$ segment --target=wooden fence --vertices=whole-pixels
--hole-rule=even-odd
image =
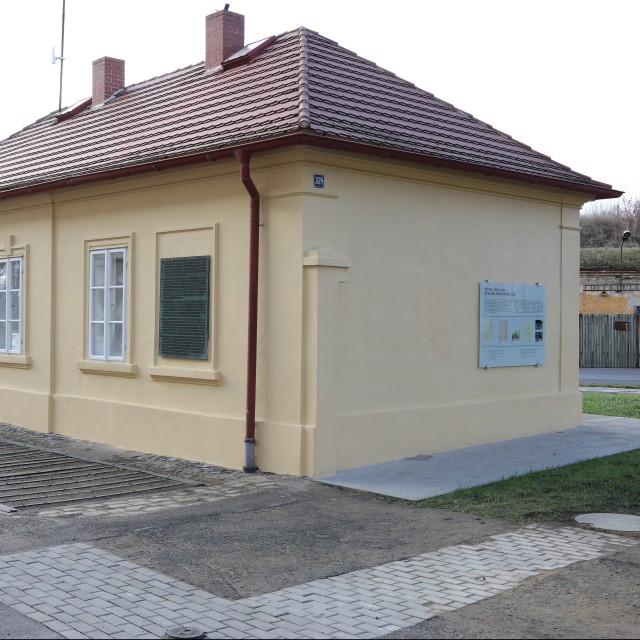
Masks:
[[[640,317],[633,315],[598,314],[580,314],[579,319],[580,351],[579,356],[579,366],[590,368],[613,368],[618,367],[627,368],[640,366],[639,353],[639,332]]]

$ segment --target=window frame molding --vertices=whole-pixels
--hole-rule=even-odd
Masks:
[[[125,352],[128,336],[126,321],[126,314],[128,306],[126,298],[127,292],[128,252],[126,247],[114,247],[116,248],[93,249],[89,250],[89,327],[88,332],[89,338],[87,347],[89,360],[124,362],[125,358]],[[116,294],[121,291],[122,304],[121,317],[117,320],[117,315],[113,308],[111,293],[114,289]],[[96,270],[96,264],[99,256],[103,257],[103,280],[101,284],[94,281]],[[93,353],[96,331],[99,327],[102,331],[102,354]],[[122,261],[122,284],[114,283],[118,270],[114,268],[114,259],[117,255]],[[102,318],[95,319],[95,301],[102,298]],[[111,341],[111,324],[121,327],[119,339]],[[113,346],[117,347],[119,355],[113,355]]]
[[[0,243],[0,259],[7,260],[18,258],[22,259],[22,267],[20,295],[20,330],[21,348],[20,352],[0,351],[0,367],[4,367],[26,369],[30,368],[32,364],[32,360],[28,353],[28,302],[27,293],[29,286],[28,278],[29,276],[29,244],[15,245],[15,236],[9,234],[4,241],[4,248]]]
[[[85,265],[84,288],[83,341],[83,358],[75,363],[77,367],[83,374],[92,374],[125,377],[137,377],[137,367],[133,361],[134,347],[133,333],[132,328],[134,319],[132,302],[134,294],[132,271],[134,255],[134,233],[128,235],[110,236],[89,239],[84,241],[84,261]],[[91,291],[92,287],[91,276],[91,253],[98,251],[107,251],[125,249],[125,275],[123,283],[123,302],[124,306],[123,321],[123,331],[124,339],[123,358],[107,358],[105,344],[105,358],[91,357],[90,353]],[[109,290],[105,271],[105,291]]]
[[[156,382],[181,383],[200,385],[220,386],[222,379],[222,373],[217,367],[217,351],[216,347],[217,335],[217,264],[219,233],[219,223],[160,229],[156,231],[155,264],[155,297],[153,353],[152,363],[144,368],[150,379]],[[160,273],[161,258],[166,258],[199,256],[210,255],[209,288],[208,356],[206,360],[163,357],[159,355]],[[208,235],[208,244],[187,250],[174,250],[170,248],[172,240],[178,240],[183,235],[204,233]],[[163,247],[164,241],[169,241],[169,244]]]

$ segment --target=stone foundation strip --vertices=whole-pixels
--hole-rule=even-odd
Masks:
[[[260,477],[250,477],[247,482],[243,479],[236,479],[223,482],[213,486],[190,488],[135,497],[117,498],[104,501],[94,501],[39,511],[37,515],[45,517],[86,517],[131,515],[135,513],[149,513],[172,508],[192,506],[250,494],[276,487],[275,483],[266,478]]]

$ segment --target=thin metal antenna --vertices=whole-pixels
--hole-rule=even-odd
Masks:
[[[61,50],[60,60],[61,64],[60,69],[60,76],[59,99],[59,111],[63,110],[62,109],[62,95],[63,77],[64,55],[64,45],[65,23],[65,10],[66,0],[62,0],[62,9]]]

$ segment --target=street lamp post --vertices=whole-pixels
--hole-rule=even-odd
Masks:
[[[622,292],[622,281],[623,259],[623,255],[622,251],[625,240],[626,241],[631,237],[631,233],[628,229],[623,232],[620,248],[620,278],[619,291]]]

